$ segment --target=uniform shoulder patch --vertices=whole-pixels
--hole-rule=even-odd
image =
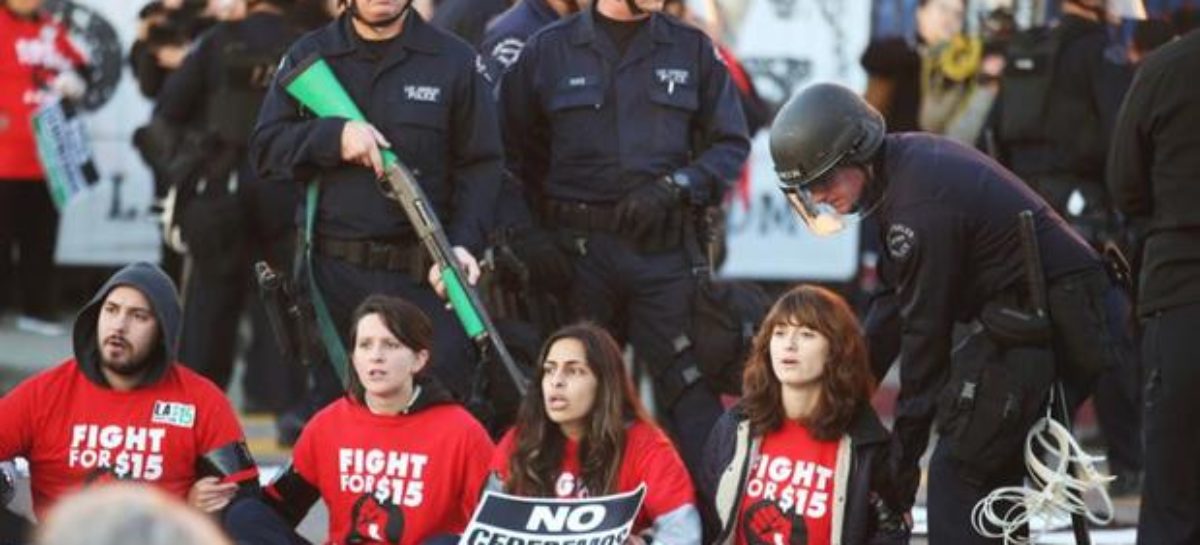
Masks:
[[[916,245],[917,241],[915,231],[910,227],[906,225],[898,223],[894,223],[889,226],[885,238],[885,242],[889,255],[896,260],[902,260],[907,258],[912,252]]]
[[[492,83],[492,78],[487,66],[483,59],[481,55],[475,55],[475,68],[476,72],[484,78],[488,83]]]
[[[518,61],[525,44],[522,40],[514,37],[508,37],[498,42],[492,49],[490,53],[495,60],[506,68],[510,68]]]

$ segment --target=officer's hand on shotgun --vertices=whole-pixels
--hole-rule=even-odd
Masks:
[[[457,259],[465,275],[465,279],[468,284],[475,285],[480,276],[480,267],[477,261],[468,250],[460,246],[453,247],[454,254]],[[427,276],[428,281],[440,297],[444,299],[447,297],[445,285],[442,276],[441,271],[436,263],[430,269]]]
[[[384,166],[380,148],[390,148],[390,144],[387,140],[376,128],[369,124],[361,121],[347,121],[343,128],[341,136],[341,154],[343,161],[372,169],[376,176],[380,178],[384,176]]]

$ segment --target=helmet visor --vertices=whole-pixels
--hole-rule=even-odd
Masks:
[[[830,205],[826,203],[817,203],[809,189],[781,183],[780,188],[788,202],[809,230],[817,236],[833,236],[846,228],[846,218]]]

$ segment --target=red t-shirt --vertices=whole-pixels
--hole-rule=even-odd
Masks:
[[[29,460],[34,511],[39,517],[64,494],[93,481],[117,479],[149,482],[183,499],[197,478],[197,460],[206,453],[244,439],[239,423],[225,395],[209,381],[179,364],[172,364],[157,383],[125,393],[96,385],[81,372],[74,358],[28,379],[0,400],[0,460],[22,455]]]
[[[627,429],[625,446],[617,479],[617,492],[633,491],[642,483],[646,484],[646,495],[633,529],[635,533],[651,526],[656,518],[695,501],[692,482],[680,457],[669,439],[657,427],[639,420]],[[586,497],[590,494],[579,481],[580,470],[579,443],[567,439],[561,473],[556,482],[557,497]],[[490,468],[506,481],[509,474],[509,460],[516,448],[516,428],[508,431],[499,443]]]
[[[342,544],[355,534],[369,544],[416,544],[439,534],[461,533],[471,518],[487,475],[487,465],[494,447],[484,428],[464,409],[454,404],[437,405],[406,415],[378,416],[359,404],[344,397],[318,413],[304,429],[293,450],[294,471],[319,490],[329,512],[328,543]]]
[[[782,543],[816,545],[829,545],[831,538],[831,526],[834,495],[834,479],[839,441],[819,441],[813,438],[806,427],[786,420],[782,428],[764,437],[759,458],[752,469],[743,496],[736,534],[738,545],[750,545]]]
[[[42,167],[37,157],[31,122],[31,112],[54,97],[45,89],[59,73],[70,70],[83,64],[85,59],[69,41],[67,29],[44,16],[28,20],[16,17],[7,9],[0,6],[0,151],[0,181],[8,179],[37,179],[43,177]]]

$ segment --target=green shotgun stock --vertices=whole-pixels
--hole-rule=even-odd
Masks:
[[[525,393],[526,381],[490,319],[476,290],[466,282],[442,227],[417,179],[403,162],[390,150],[381,149],[386,176],[379,181],[381,192],[400,205],[440,271],[452,309],[466,332],[482,349],[489,350],[503,365],[521,395]],[[337,117],[358,121],[367,121],[324,60],[314,55],[298,65],[282,82],[285,90],[305,107],[321,117]]]

